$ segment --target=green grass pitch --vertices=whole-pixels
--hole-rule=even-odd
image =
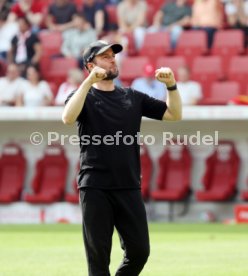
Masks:
[[[172,224],[150,224],[151,254],[141,276],[223,276],[244,276],[248,275],[248,225],[193,224]],[[78,276],[80,275],[87,276],[87,269],[82,239],[81,229],[81,225],[0,225],[0,276]],[[115,232],[113,239],[113,246],[111,258],[111,275],[113,275],[121,260],[123,252],[120,248],[118,237]]]

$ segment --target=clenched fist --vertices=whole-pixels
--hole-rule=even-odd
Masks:
[[[88,78],[91,80],[92,84],[100,81],[107,77],[107,73],[106,70],[97,66],[95,66],[91,71]]]
[[[156,70],[155,73],[155,78],[159,81],[165,83],[167,87],[175,86],[176,82],[173,72],[170,68],[166,67],[161,67],[161,68]]]

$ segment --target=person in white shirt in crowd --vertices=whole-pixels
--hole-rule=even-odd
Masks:
[[[79,68],[75,68],[68,71],[68,73],[67,80],[59,86],[59,88],[57,94],[55,98],[55,105],[64,105],[65,101],[71,92],[77,89],[84,79],[84,75],[82,71],[83,70],[77,69]]]
[[[20,106],[30,106],[28,107],[37,106],[47,106],[52,104],[53,99],[53,95],[51,89],[49,85],[46,81],[42,80],[41,80],[39,71],[37,67],[33,65],[31,65],[27,67],[26,76],[27,78],[25,86],[25,91],[19,95],[17,104]]]
[[[20,72],[18,66],[12,63],[7,66],[7,70],[6,75],[5,77],[0,78],[0,106],[15,106],[17,103],[17,99],[19,94],[24,92],[25,88],[25,83],[26,81],[21,77],[20,76]]]
[[[11,41],[14,36],[18,33],[18,24],[15,22],[8,22],[6,18],[7,18],[7,15],[1,12],[0,15],[0,59],[4,60],[5,62],[7,59],[7,54],[11,47]]]
[[[177,82],[178,90],[180,94],[182,102],[182,105],[195,105],[203,97],[201,84],[197,82],[190,79],[190,70],[188,66],[182,66],[178,68],[177,75],[178,79]]]
[[[164,101],[166,100],[166,93],[167,91],[165,86],[154,78],[155,70],[154,66],[152,64],[148,63],[149,64],[146,64],[144,68],[143,77],[138,78],[133,81],[131,85],[132,88],[136,90],[144,93],[150,96],[151,97]]]
[[[229,27],[242,30],[244,32],[245,40],[245,45],[243,46],[247,47],[248,45],[248,0],[228,0],[225,4],[225,13],[227,22]]]
[[[247,26],[248,24],[248,0],[229,0],[225,2],[225,13],[227,17],[227,22],[231,28],[232,27]]]

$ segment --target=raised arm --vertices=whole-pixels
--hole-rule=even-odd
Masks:
[[[76,120],[82,109],[84,105],[87,94],[93,84],[105,78],[106,76],[106,71],[103,69],[99,67],[95,66],[92,70],[89,75],[82,83],[68,102],[65,107],[62,116],[62,120],[64,124],[73,124]]]
[[[164,67],[161,68],[156,70],[155,75],[156,79],[166,85],[168,91],[167,95],[167,99],[166,104],[167,102],[167,108],[163,116],[163,120],[176,121],[183,119],[182,118],[182,107],[180,95],[177,89],[176,85],[176,81],[173,72],[170,68]]]

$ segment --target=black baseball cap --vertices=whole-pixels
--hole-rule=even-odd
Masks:
[[[92,43],[84,50],[83,55],[84,65],[86,66],[87,63],[92,61],[94,57],[100,54],[101,54],[110,48],[112,49],[115,54],[116,54],[122,51],[123,48],[121,44],[110,44],[107,42],[102,40],[98,40],[98,41]]]

